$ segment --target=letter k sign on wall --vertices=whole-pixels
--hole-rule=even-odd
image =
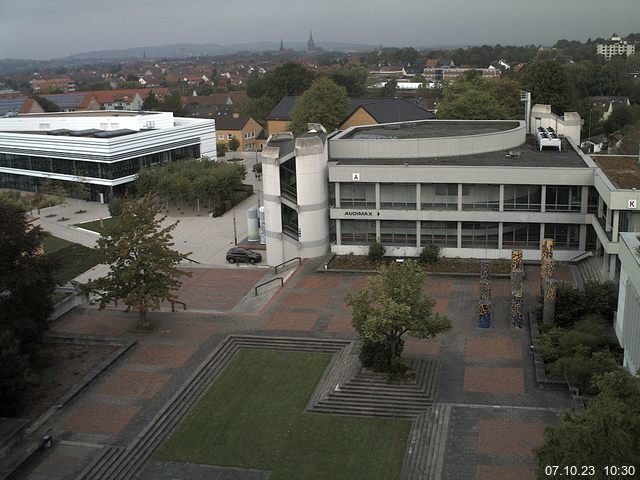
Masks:
[[[360,174],[358,173],[352,173],[352,181],[360,181]]]
[[[628,208],[631,209],[636,209],[637,207],[637,200],[633,199],[634,200],[630,199],[628,201]]]

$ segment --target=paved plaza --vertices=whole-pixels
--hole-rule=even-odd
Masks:
[[[351,310],[343,301],[344,294],[362,288],[366,283],[366,275],[350,274],[316,273],[320,259],[307,261],[290,275],[283,288],[261,294],[269,298],[250,311],[237,312],[237,306],[254,296],[253,286],[272,275],[268,269],[252,267],[195,268],[180,294],[190,309],[173,313],[167,310],[150,314],[155,328],[150,334],[136,331],[136,314],[113,308],[101,311],[91,306],[77,308],[54,323],[51,330],[61,334],[101,336],[137,341],[136,345],[85,389],[79,396],[51,417],[43,428],[52,428],[56,441],[54,448],[34,456],[17,477],[41,480],[73,479],[100,453],[103,446],[127,447],[223,339],[229,334],[244,334],[356,340],[356,335],[350,324]],[[570,407],[565,392],[539,390],[535,383],[527,330],[512,330],[508,318],[509,279],[492,280],[493,321],[490,329],[479,329],[475,312],[479,292],[478,279],[470,277],[428,276],[423,290],[436,300],[436,310],[449,316],[454,327],[450,332],[430,340],[407,338],[404,355],[414,358],[439,359],[441,366],[436,403],[450,407],[445,446],[442,452],[442,479],[533,479],[534,458],[531,449],[541,444],[545,426],[559,420],[562,409]],[[539,268],[527,266],[525,283],[529,307],[538,288]],[[559,266],[557,277],[571,279],[570,267]]]
[[[233,243],[233,216],[238,240],[246,236],[246,208],[259,202],[257,193],[219,219],[189,214],[178,218],[170,211],[168,221],[181,220],[174,233],[175,246],[200,264],[184,264],[191,276],[185,278],[177,297],[188,306],[186,311],[171,312],[170,304],[149,316],[155,329],[146,333],[136,330],[137,315],[114,307],[99,311],[96,306],[78,307],[55,322],[50,329],[57,334],[137,343],[39,428],[38,433],[51,429],[56,442],[51,450],[36,453],[12,478],[39,480],[69,480],[74,479],[108,448],[120,450],[132,443],[229,334],[240,334],[317,339],[358,340],[351,324],[351,308],[344,303],[344,294],[362,289],[366,284],[366,274],[316,273],[321,259],[308,260],[296,269],[280,274],[285,280],[284,288],[266,288],[256,297],[254,287],[276,276],[264,265],[227,265],[223,255]],[[535,382],[528,329],[512,330],[509,321],[509,278],[492,279],[492,328],[480,330],[476,316],[480,279],[472,277],[431,275],[425,281],[424,292],[436,301],[434,310],[451,318],[452,330],[434,339],[406,338],[404,354],[408,358],[438,360],[440,368],[435,405],[446,406],[447,419],[439,455],[441,478],[454,480],[533,479],[534,457],[531,449],[543,443],[544,426],[559,420],[562,410],[571,405],[565,392],[539,390]],[[74,224],[109,216],[107,206],[71,200],[67,205],[42,210],[43,228],[57,236],[89,246],[95,245],[98,235],[76,228]],[[239,479],[266,478],[264,472],[192,466],[190,471],[152,461],[144,472],[145,478],[179,478],[180,474],[204,479],[214,471],[219,478]],[[526,311],[539,293],[539,267],[526,266]],[[558,266],[556,279],[574,281],[570,267]],[[107,267],[99,266],[77,278],[80,282],[100,275]],[[250,174],[247,178],[259,193],[261,184]]]

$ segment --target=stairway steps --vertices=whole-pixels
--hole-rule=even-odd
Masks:
[[[215,381],[240,348],[263,348],[272,350],[341,353],[352,342],[341,340],[311,339],[284,339],[280,337],[261,337],[238,335],[226,339],[213,351],[200,367],[174,395],[144,430],[136,438],[128,448],[105,452],[76,480],[126,480],[134,477],[155,449],[189,412],[202,395]]]
[[[420,411],[424,410],[432,405],[432,403],[428,401],[420,402],[404,401],[397,399],[390,399],[386,401],[377,399],[366,398],[362,399],[346,398],[337,398],[331,397],[326,400],[319,401],[319,405],[325,405],[369,407],[376,407],[387,408],[391,410],[399,409]]]
[[[423,433],[423,429],[427,428],[427,423],[431,414],[431,410],[417,416],[415,420],[413,421],[403,463],[401,474],[401,480],[407,480],[410,478],[409,473],[413,471],[417,468],[419,457],[419,452],[421,440]]]
[[[419,411],[412,412],[396,411],[392,412],[387,409],[365,408],[334,408],[323,406],[318,406],[312,411],[315,413],[320,413],[338,415],[361,416],[383,417],[388,418],[414,418],[419,414],[423,412]]]

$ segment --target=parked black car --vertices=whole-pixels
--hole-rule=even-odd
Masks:
[[[243,262],[247,262],[253,264],[262,260],[262,256],[260,253],[247,249],[236,247],[234,247],[227,251],[226,260],[230,263]]]

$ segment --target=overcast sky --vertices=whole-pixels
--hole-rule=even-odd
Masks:
[[[371,0],[346,2],[342,0],[241,0],[0,0],[0,58],[48,59],[87,51],[161,45],[176,43],[215,43],[225,45],[258,41],[306,41],[311,27],[317,44],[327,41],[340,41],[389,46],[473,45],[490,44],[517,45],[534,44],[549,45],[562,38],[584,40],[590,37],[607,37],[615,32],[622,35],[640,31],[640,0]]]

